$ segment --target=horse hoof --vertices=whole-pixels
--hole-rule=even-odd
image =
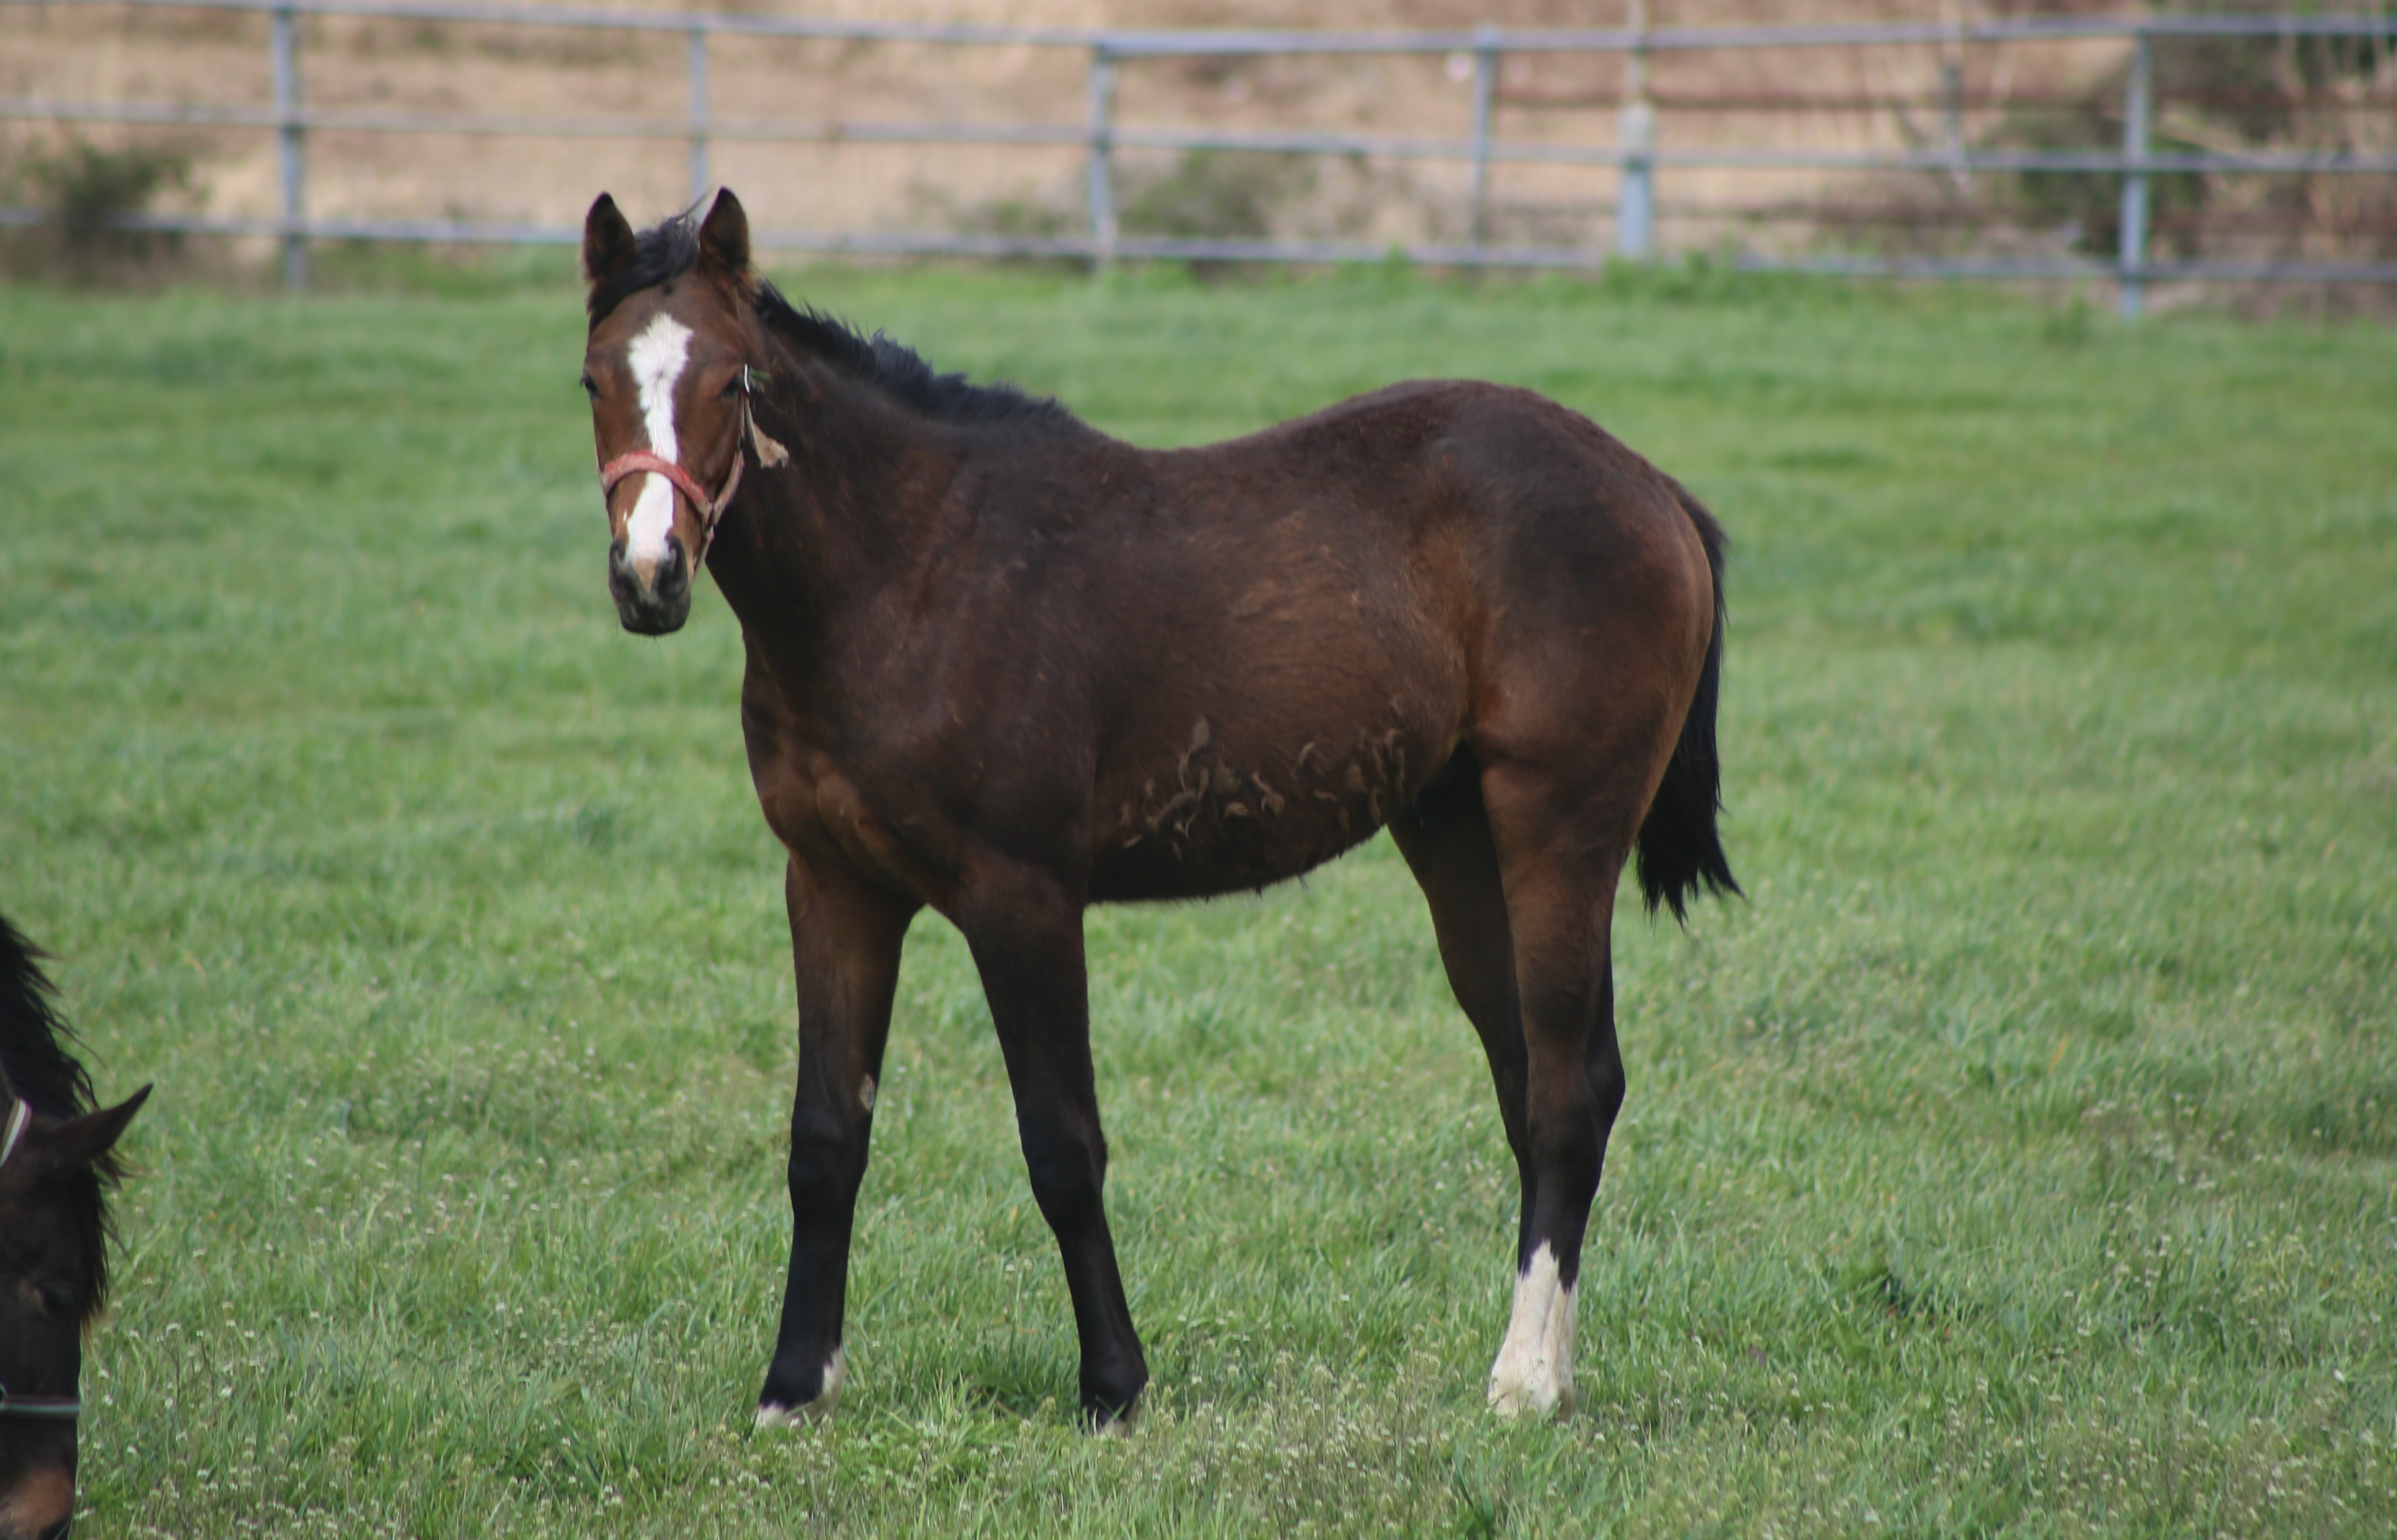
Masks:
[[[1119,1411],[1111,1411],[1101,1405],[1092,1405],[1085,1408],[1086,1425],[1091,1435],[1098,1438],[1127,1438],[1137,1431],[1140,1404],[1138,1399]]]
[[[756,1413],[754,1427],[760,1429],[793,1427],[827,1420],[836,1409],[845,1382],[845,1353],[837,1347],[824,1368],[821,1389],[815,1399],[795,1405],[762,1399]]]
[[[1573,1399],[1571,1388],[1535,1372],[1526,1380],[1503,1384],[1494,1377],[1488,1387],[1488,1405],[1494,1414],[1511,1421],[1528,1414],[1561,1418],[1571,1413]]]
[[[1560,1280],[1560,1269],[1546,1241],[1538,1246],[1518,1278],[1507,1332],[1488,1381],[1488,1400],[1493,1411],[1508,1419],[1525,1414],[1560,1415],[1571,1410],[1573,1385],[1573,1363],[1575,1316],[1573,1289]]]

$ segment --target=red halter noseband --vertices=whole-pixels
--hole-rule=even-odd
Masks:
[[[599,470],[604,498],[612,493],[614,487],[631,475],[645,473],[663,475],[684,495],[702,516],[703,529],[701,547],[692,564],[694,576],[706,556],[722,514],[740,486],[744,461],[743,445],[737,439],[734,459],[721,493],[711,499],[694,476],[677,462],[646,449],[628,452],[604,463]],[[744,390],[743,410],[744,430],[749,429],[747,395]]]
[[[718,522],[741,484],[746,449],[756,452],[762,469],[787,463],[790,455],[781,444],[758,432],[752,410],[752,383],[770,378],[763,370],[744,367],[740,379],[742,399],[740,426],[736,434],[735,455],[721,491],[711,498],[695,477],[678,462],[646,449],[627,452],[601,464],[599,471],[604,498],[611,494],[614,487],[631,475],[646,473],[664,475],[703,517],[703,532],[700,549],[692,564],[694,579],[712,544]]]

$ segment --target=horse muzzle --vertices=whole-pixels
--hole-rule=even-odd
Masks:
[[[73,1528],[75,1486],[73,1464],[45,1464],[21,1472],[0,1495],[0,1540],[65,1540]]]
[[[669,537],[664,542],[663,554],[652,559],[636,561],[628,556],[627,542],[620,538],[610,545],[608,583],[624,629],[643,636],[662,636],[676,631],[686,623],[690,606],[693,570],[680,540]]]

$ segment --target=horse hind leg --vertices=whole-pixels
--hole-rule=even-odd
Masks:
[[[1584,1242],[1611,1130],[1624,1095],[1624,1077],[1612,1018],[1611,967],[1602,931],[1595,941],[1558,942],[1545,965],[1526,967],[1522,994],[1526,1063],[1525,1104],[1531,1197],[1519,1241],[1515,1292],[1506,1333],[1490,1374],[1489,1403],[1503,1414],[1563,1413],[1573,1406],[1575,1301]],[[1592,905],[1566,902],[1520,926],[1529,933],[1519,948],[1519,965],[1560,931],[1583,930],[1568,915]],[[1566,964],[1560,954],[1584,950],[1584,959]]]
[[[1535,1127],[1532,1114],[1533,1063],[1517,969],[1528,951],[1545,960],[1558,951],[1541,933],[1558,903],[1535,903],[1531,893],[1545,886],[1523,874],[1541,864],[1520,863],[1511,895],[1476,773],[1461,779],[1436,778],[1434,788],[1391,822],[1391,833],[1426,894],[1451,986],[1483,1043],[1510,1148],[1516,1158],[1520,1194],[1514,1297],[1508,1329],[1489,1380],[1489,1402],[1502,1413],[1553,1413],[1570,1407],[1573,1383],[1573,1284],[1581,1236],[1596,1183],[1590,1158],[1576,1149],[1559,1159],[1555,1127]],[[1608,1009],[1600,1011],[1607,1030],[1587,1032],[1578,1079],[1592,1087],[1622,1083]],[[1597,1099],[1586,1119],[1558,1109],[1558,1053],[1540,1055],[1543,1099],[1548,1122],[1597,1122]],[[1570,1024],[1590,1014],[1574,1007],[1544,1007],[1544,1042],[1558,1038],[1557,1022]],[[1534,925],[1532,935],[1519,939],[1510,914],[1519,893]],[[1602,1007],[1612,1007],[1603,953],[1596,960]],[[1605,917],[1594,919],[1595,932],[1603,939]],[[1536,976],[1545,980],[1554,970],[1544,961]],[[1566,1200],[1544,1202],[1554,1187]]]
[[[1487,1399],[1502,1415],[1557,1414],[1571,1411],[1574,1400],[1575,1301],[1581,1256],[1609,1133],[1623,1098],[1625,1079],[1612,1019],[1611,967],[1601,961],[1598,977],[1599,1010],[1588,1037],[1582,1068],[1587,1095],[1555,1087],[1570,1054],[1537,1054],[1542,1066],[1533,1072],[1548,1081],[1532,1160],[1533,1173],[1518,1252],[1518,1270],[1507,1330],[1491,1373]],[[1538,1199],[1552,1192],[1558,1199],[1543,1206]]]
[[[1529,1200],[1518,1249],[1516,1287],[1507,1332],[1492,1370],[1489,1401],[1502,1414],[1562,1413],[1573,1405],[1575,1300],[1584,1241],[1612,1128],[1625,1095],[1625,1077],[1614,1027],[1610,935],[1615,886],[1638,824],[1639,787],[1573,809],[1523,786],[1494,785],[1485,778],[1511,936],[1524,1055],[1524,1117]]]
[[[1452,988],[1483,1042],[1521,1190],[1514,1295],[1506,1334],[1492,1369],[1488,1400],[1502,1415],[1569,1410],[1573,1395],[1574,1300],[1581,1250],[1609,1132],[1623,1096],[1624,1076],[1614,1024],[1609,939],[1614,887],[1629,837],[1601,840],[1595,854],[1570,836],[1588,831],[1590,809],[1560,817],[1518,795],[1505,850],[1470,753],[1461,753],[1459,775],[1444,774],[1389,826],[1425,893]]]

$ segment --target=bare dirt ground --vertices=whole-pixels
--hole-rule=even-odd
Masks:
[[[679,118],[686,113],[686,46],[679,35],[390,20],[316,19],[303,22],[302,89],[311,105],[380,111]],[[569,227],[602,187],[641,219],[676,209],[690,198],[690,149],[681,140],[400,134],[324,130],[310,134],[307,202],[319,217],[495,220]],[[716,141],[711,178],[738,189],[764,230],[810,232],[1077,227],[1083,217],[1083,153],[1072,148]],[[710,50],[713,114],[728,119],[1081,124],[1088,57],[1075,48],[939,47],[718,38]],[[0,98],[263,105],[272,99],[269,22],[263,15],[125,7],[9,5],[0,34]],[[1149,60],[1123,65],[1118,99],[1124,125],[1315,129],[1463,138],[1470,122],[1470,67],[1461,57]],[[1673,108],[1676,98],[1929,96],[1939,77],[1937,48],[1872,48],[1664,55],[1653,64],[1662,145],[1870,151],[1933,143],[1936,114],[1889,106],[1775,111]],[[1315,28],[1620,25],[1623,6],[1540,0],[1327,0],[1301,10],[1254,0],[826,0],[803,6],[733,3],[682,7],[843,18],[1118,27],[1301,26]],[[1275,234],[1391,240],[1455,238],[1466,231],[1467,169],[1455,163],[1356,159],[1317,163],[1252,190]],[[275,137],[263,129],[128,128],[16,120],[5,131],[20,150],[74,133],[99,143],[168,142],[194,157],[190,203],[212,214],[273,215],[279,189]],[[1613,143],[1624,66],[1611,58],[1513,56],[1503,68],[1497,133],[1504,141]],[[1500,166],[1493,176],[1493,239],[1610,248],[1616,175],[1606,167]],[[1661,237],[1667,249],[1722,239],[1727,211],[1843,195],[1863,184],[1855,175],[1671,168],[1660,173]],[[1940,0],[1662,0],[1651,20],[1671,26],[1942,18]],[[1962,60],[1975,96],[2035,93],[2101,76],[2122,45],[1971,49]],[[1174,155],[1128,151],[1118,159],[1128,199],[1172,174]],[[1748,245],[1804,242],[1803,224],[1745,230]]]

